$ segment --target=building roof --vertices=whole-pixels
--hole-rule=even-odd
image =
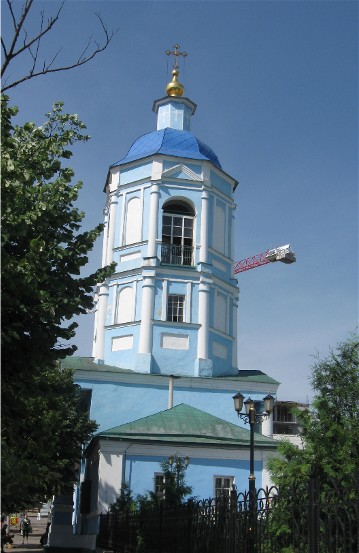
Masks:
[[[96,437],[130,441],[153,442],[171,442],[201,445],[221,445],[227,447],[248,447],[250,440],[250,431],[200,410],[185,404],[181,404],[172,408],[157,413],[110,429],[99,433]],[[256,433],[255,438],[256,447],[276,448],[277,442],[260,434]]]
[[[94,362],[93,358],[89,357],[70,356],[65,358],[62,362],[62,367],[76,370],[80,370],[106,372],[117,372],[129,374],[133,374],[134,371],[113,366],[97,363]]]
[[[93,358],[88,357],[70,356],[65,358],[62,362],[63,367],[69,368],[78,371],[82,370],[86,371],[128,374],[140,376],[142,374],[131,370],[104,364],[95,363]],[[243,383],[249,383],[253,382],[257,383],[278,385],[280,383],[260,370],[239,370],[237,375],[209,377],[195,377],[198,382],[209,379],[213,381],[217,380],[223,382],[228,381],[232,381],[234,386],[238,386]],[[162,377],[167,379],[171,375],[165,374],[153,374],[143,373],[147,378],[152,376],[155,378]],[[176,375],[180,378],[192,378],[192,377]]]
[[[119,161],[111,165],[111,167],[121,165],[157,154],[161,154],[178,157],[201,160],[208,160],[221,169],[221,165],[216,155],[211,148],[198,139],[189,131],[170,128],[166,128],[144,134],[133,143],[130,149],[125,157]]]

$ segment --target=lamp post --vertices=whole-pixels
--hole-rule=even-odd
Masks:
[[[176,484],[178,488],[179,482],[179,475],[182,467],[184,467],[186,471],[191,460],[190,459],[188,455],[188,453],[183,459],[177,455],[175,455],[171,454],[168,458],[168,462],[170,467],[171,472],[172,472],[174,468],[176,472]]]
[[[240,418],[244,420],[246,424],[250,424],[250,463],[249,486],[249,511],[248,544],[250,553],[255,551],[257,525],[256,522],[256,514],[257,504],[254,468],[254,426],[256,422],[268,418],[273,410],[274,402],[274,398],[269,394],[263,399],[264,403],[264,413],[257,413],[255,407],[255,403],[250,397],[244,402],[244,396],[239,392],[233,397],[234,403],[234,408]],[[241,413],[241,412],[244,403],[245,409],[245,413]]]
[[[273,396],[269,394],[263,399],[264,403],[264,413],[257,413],[255,407],[255,403],[250,397],[244,402],[244,396],[238,391],[236,395],[233,396],[234,404],[234,408],[240,418],[244,420],[246,424],[250,424],[250,463],[249,486],[249,494],[251,511],[256,505],[255,496],[256,492],[254,468],[254,426],[257,421],[267,419],[273,411],[274,404],[274,400]],[[245,413],[241,413],[243,405],[245,406]]]

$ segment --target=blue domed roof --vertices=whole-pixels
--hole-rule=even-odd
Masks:
[[[202,160],[209,160],[221,169],[220,163],[215,153],[209,147],[194,136],[191,132],[183,130],[179,130],[171,128],[167,128],[147,133],[136,140],[133,144],[125,157],[111,166],[121,165],[146,157],[156,154],[161,154],[179,157]]]

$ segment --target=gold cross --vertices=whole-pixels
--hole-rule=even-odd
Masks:
[[[170,55],[174,55],[175,57],[174,68],[177,68],[178,66],[177,56],[182,56],[185,58],[188,54],[185,52],[181,52],[179,51],[180,45],[178,44],[173,45],[174,51],[167,50],[165,53],[169,56]]]

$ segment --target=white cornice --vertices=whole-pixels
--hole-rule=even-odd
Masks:
[[[244,383],[246,391],[262,393],[276,393],[279,384],[263,382],[256,382],[238,377],[232,377],[218,378],[212,377],[208,378],[181,376],[175,375],[175,387],[178,386],[182,388],[197,388],[216,391],[220,390],[234,392],[240,387],[244,389]],[[93,381],[112,382],[130,384],[138,384],[167,388],[170,375],[164,375],[144,374],[130,371],[126,372],[116,372],[116,369],[110,370],[105,370],[103,365],[98,365],[99,370],[76,369],[74,377],[75,381]]]
[[[202,177],[197,174],[187,166],[186,165],[182,163],[174,166],[162,172],[162,177],[166,177],[178,178],[180,177],[174,177],[174,174],[180,172],[184,173],[187,176],[189,180],[196,181],[203,181]]]

